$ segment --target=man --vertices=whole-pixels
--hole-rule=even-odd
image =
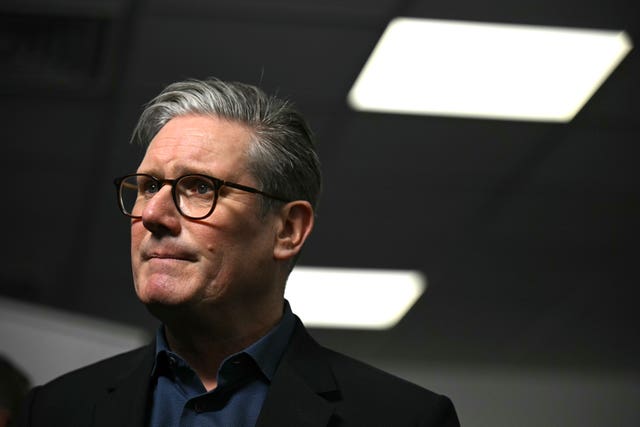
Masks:
[[[20,423],[26,426],[373,426],[458,426],[457,416],[450,400],[322,347],[310,337],[283,297],[286,280],[314,224],[314,210],[321,186],[319,162],[310,131],[301,115],[287,102],[268,96],[256,87],[212,79],[171,84],[145,108],[131,139],[148,147],[136,173],[116,180],[121,211],[131,219],[131,256],[136,295],[162,323],[153,344],[68,374],[31,392]]]

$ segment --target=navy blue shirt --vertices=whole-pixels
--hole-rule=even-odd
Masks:
[[[158,330],[156,338],[156,357],[152,375],[154,382],[149,423],[150,427],[205,426],[236,427],[251,427],[255,425],[268,391],[269,385],[294,329],[296,320],[286,300],[283,317],[279,323],[263,337],[245,349],[226,358],[220,366],[217,376],[217,387],[208,393],[197,375],[182,358],[170,350],[162,327]]]

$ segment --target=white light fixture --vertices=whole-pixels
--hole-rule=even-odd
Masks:
[[[348,102],[354,109],[365,111],[497,119],[567,122],[573,118],[632,48],[632,43],[627,33],[616,31],[594,30],[406,18],[396,18],[390,22],[348,95]]]
[[[337,268],[319,268],[298,266],[291,272],[284,295],[290,302],[292,309],[307,326],[328,328],[381,329],[391,328],[404,316],[426,289],[426,280],[423,274],[417,271],[375,270]]]

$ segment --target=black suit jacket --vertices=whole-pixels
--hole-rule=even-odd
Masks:
[[[256,426],[267,427],[387,426],[392,427],[401,426],[450,427],[459,426],[455,410],[449,399],[323,347],[316,343],[298,320],[290,343],[274,376]],[[119,355],[67,374],[43,386],[35,388],[29,395],[18,420],[18,427],[52,427],[141,427],[146,425],[147,407],[150,395],[150,374],[154,360],[154,345],[147,346]]]

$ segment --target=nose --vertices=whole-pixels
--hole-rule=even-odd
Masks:
[[[173,200],[170,185],[164,185],[147,203],[142,212],[142,224],[152,233],[159,236],[164,235],[175,235],[179,234],[181,225],[180,223],[181,217]]]

